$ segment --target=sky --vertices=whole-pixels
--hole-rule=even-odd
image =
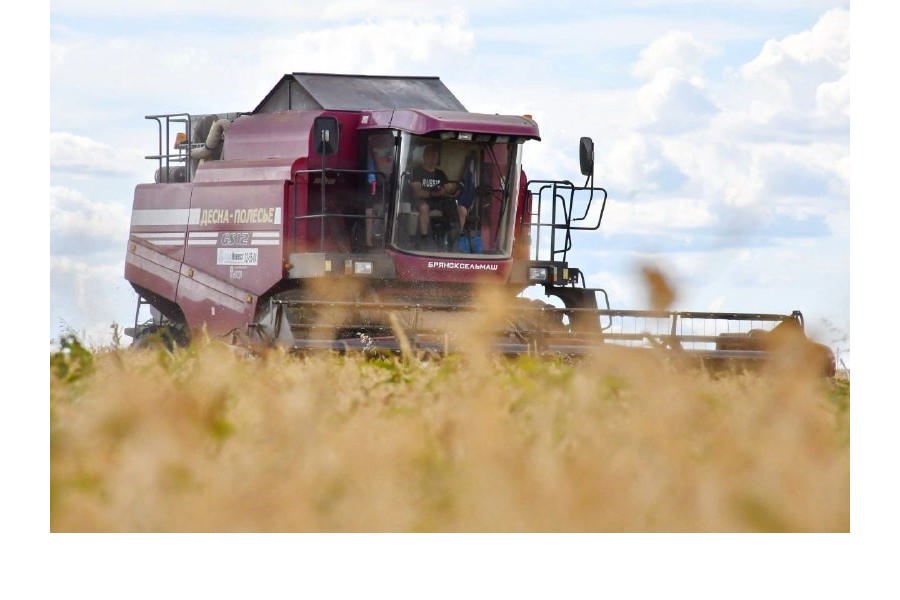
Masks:
[[[678,292],[673,309],[788,313],[801,309],[811,335],[837,349],[841,360],[849,361],[850,206],[849,197],[849,4],[815,0],[742,4],[725,0],[617,2],[454,2],[419,10],[417,2],[389,2],[373,11],[366,2],[218,2],[214,11],[201,2],[155,2],[153,8],[116,2],[56,0],[50,3],[50,289],[49,334],[51,340],[70,329],[97,345],[111,340],[110,324],[132,325],[137,297],[122,276],[133,187],[152,178],[156,129],[147,114],[230,112],[252,109],[284,74],[297,71],[438,76],[471,112],[534,115],[543,139],[524,145],[524,168],[530,178],[583,180],[577,165],[579,137],[592,136],[596,145],[595,183],[607,189],[609,198],[600,231],[578,236],[568,262],[583,269],[589,286],[606,288],[613,308],[646,308],[649,302],[639,275],[641,266],[652,265],[666,273]]]

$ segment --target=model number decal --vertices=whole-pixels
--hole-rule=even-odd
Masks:
[[[258,265],[258,248],[217,248],[217,265],[237,266]]]
[[[223,246],[250,246],[251,233],[247,232],[223,232],[220,237],[220,244]]]

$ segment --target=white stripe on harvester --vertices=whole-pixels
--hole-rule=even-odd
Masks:
[[[137,209],[132,212],[131,226],[169,226],[195,224],[199,224],[200,212],[200,208],[194,209]]]
[[[179,246],[184,244],[184,232],[154,232],[152,233],[131,233],[134,237],[145,240],[157,246]]]
[[[280,244],[280,231],[254,231],[251,245],[258,246],[276,246]]]

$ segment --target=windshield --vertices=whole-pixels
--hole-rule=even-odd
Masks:
[[[401,250],[434,254],[471,254],[507,257],[511,254],[515,201],[518,195],[518,146],[514,144],[440,139],[403,134],[398,164],[400,168],[398,203],[392,231],[392,244]]]

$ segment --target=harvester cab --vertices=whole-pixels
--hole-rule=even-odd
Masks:
[[[706,343],[697,356],[766,355],[750,331],[764,322],[798,321],[797,315],[748,315],[696,314],[696,320],[742,322],[742,327],[714,333],[681,332],[688,313],[648,313],[611,310],[605,290],[588,287],[583,271],[567,264],[575,233],[599,229],[608,193],[593,183],[594,148],[590,138],[581,138],[579,155],[584,182],[527,180],[522,168],[522,146],[541,135],[531,116],[471,114],[437,77],[394,77],[293,73],[285,75],[253,110],[245,112],[150,115],[159,130],[153,182],[136,186],[124,276],[139,294],[134,327],[127,332],[137,340],[165,330],[168,340],[186,340],[200,332],[256,344],[280,343],[296,349],[397,350],[404,344],[436,351],[452,351],[458,321],[474,310],[478,286],[492,286],[509,300],[509,318],[497,337],[496,348],[505,353],[544,352],[584,353],[604,343],[665,345],[684,351],[689,343]],[[541,286],[545,295],[557,298],[562,307],[520,297],[530,286]],[[150,322],[140,323],[141,308],[149,305],[155,313]]]

